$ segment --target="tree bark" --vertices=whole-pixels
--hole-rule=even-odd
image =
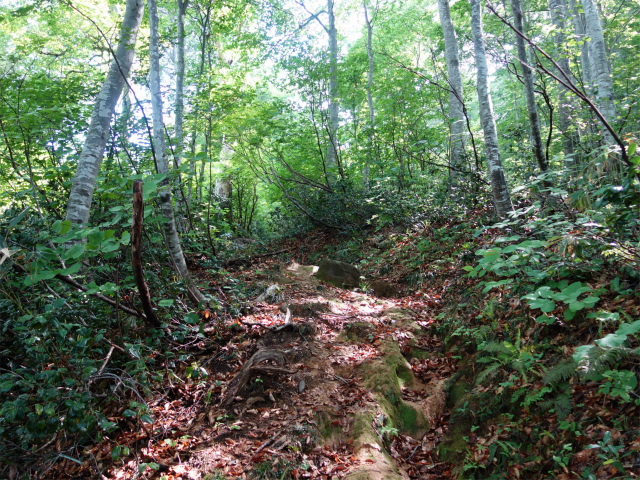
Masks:
[[[373,144],[373,136],[375,121],[375,114],[372,93],[373,84],[374,62],[372,43],[372,38],[373,32],[371,19],[369,19],[366,0],[363,3],[365,17],[367,28],[367,40],[368,70],[367,97],[369,112],[369,132],[367,140],[368,148],[366,163],[363,172],[363,188],[368,191],[370,184],[370,167],[372,163],[374,145]]]
[[[453,168],[449,170],[451,183],[455,186],[459,172],[463,164],[465,145],[465,129],[463,108],[463,85],[459,67],[460,63],[455,28],[452,22],[448,0],[438,0],[438,6],[441,26],[443,30],[449,87],[449,121],[451,152],[451,158],[450,163]]]
[[[177,4],[177,37],[176,66],[176,85],[175,108],[175,162],[177,167],[180,168],[182,161],[183,140],[184,134],[183,128],[184,114],[184,86],[185,64],[185,42],[184,21],[185,13],[190,0],[176,0]],[[179,174],[178,179],[181,188],[181,178]],[[190,194],[186,197],[190,199]]]
[[[589,48],[589,55],[592,68],[593,78],[594,84],[597,85],[597,92],[596,96],[599,109],[609,124],[613,125],[616,115],[616,109],[613,100],[613,96],[611,74],[607,58],[606,49],[599,13],[593,0],[581,0],[585,14],[586,24],[586,33],[590,37]],[[611,145],[614,141],[613,137],[607,129],[603,127],[602,132],[606,144]]]
[[[96,99],[89,127],[81,154],[68,201],[66,219],[77,225],[84,225],[88,223],[91,204],[96,182],[109,133],[112,117],[134,59],[135,45],[144,9],[144,0],[128,0],[120,32],[119,42],[106,79]]]
[[[174,215],[169,177],[169,171],[165,143],[160,79],[158,17],[156,0],[148,0],[150,25],[150,42],[149,49],[150,61],[149,80],[151,92],[153,119],[154,143],[159,173],[166,175],[160,184],[159,195],[163,225],[168,251],[177,272],[187,284],[190,296],[196,303],[206,300],[204,296],[193,283],[190,277],[177,232]]]
[[[146,320],[155,328],[160,328],[161,325],[152,307],[151,303],[149,290],[144,278],[144,276],[141,259],[141,247],[142,227],[144,215],[144,207],[142,185],[142,180],[136,180],[133,185],[133,213],[131,241],[132,268],[135,282],[138,288],[142,305],[146,316]]]
[[[568,6],[572,14],[572,21],[577,40],[582,42],[580,49],[580,61],[582,73],[582,80],[587,90],[589,90],[592,81],[591,66],[588,43],[586,41],[586,32],[584,19],[584,15],[579,12],[576,2],[576,0],[568,0]]]
[[[574,109],[572,98],[569,90],[564,86],[559,84],[558,104],[560,130],[563,136],[563,148],[565,156],[565,165],[571,169],[575,164],[575,151],[578,143],[577,132],[577,128],[572,125],[571,116]],[[554,40],[556,47],[556,54],[558,58],[558,63],[563,71],[569,74],[570,70],[568,58],[561,48],[565,43],[565,36],[564,31],[565,27],[566,7],[564,0],[548,0],[551,19],[556,30]],[[561,77],[562,73],[558,70],[558,76]]]
[[[328,6],[329,26],[327,31],[329,38],[329,53],[330,57],[329,80],[329,111],[328,122],[329,140],[327,146],[326,162],[327,178],[329,186],[335,181],[336,175],[335,173],[337,165],[337,148],[338,108],[337,54],[338,56],[337,39],[337,32],[335,24],[334,5],[333,0],[328,0]]]
[[[513,208],[500,157],[496,126],[493,111],[493,107],[488,80],[488,73],[482,24],[482,15],[479,0],[470,0],[472,17],[471,22],[477,71],[477,88],[481,123],[485,138],[485,152],[487,159],[488,170],[496,211],[500,217],[505,217]]]
[[[534,76],[533,72],[529,67],[530,62],[528,56],[527,49],[523,38],[516,34],[516,40],[518,55],[521,66],[524,86],[527,102],[527,106],[530,125],[531,140],[535,157],[541,172],[546,172],[548,168],[548,161],[545,154],[541,134],[540,122],[535,99],[534,84]],[[511,3],[514,20],[514,26],[517,30],[526,34],[524,26],[522,7],[520,0],[512,0]]]

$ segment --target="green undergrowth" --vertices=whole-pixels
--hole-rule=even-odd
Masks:
[[[624,184],[619,188],[582,184],[583,190],[575,194],[553,190],[555,200],[528,201],[507,220],[491,224],[480,211],[463,222],[436,220],[420,229],[387,229],[384,236],[372,232],[363,245],[376,244],[375,252],[359,264],[368,276],[385,275],[404,283],[417,299],[424,300],[436,317],[431,330],[445,343],[444,351],[461,359],[462,368],[446,384],[450,417],[449,430],[438,450],[442,459],[456,463],[458,478],[500,478],[517,474],[522,478],[570,475],[576,478],[629,478],[640,474],[640,444],[636,441],[640,430],[639,362],[640,354],[640,279],[637,246],[638,217],[630,205],[638,199],[637,185]],[[395,396],[404,371],[391,353],[387,360],[364,368],[369,388],[378,393],[380,403],[399,420],[402,415]],[[366,332],[354,329],[346,338],[365,340]]]
[[[465,267],[465,293],[446,296],[437,329],[449,352],[468,358],[470,368],[449,382],[450,429],[439,449],[441,458],[457,462],[459,478],[498,478],[517,469],[522,479],[542,473],[554,477],[569,472],[576,478],[627,478],[640,473],[637,437],[640,419],[639,373],[640,341],[638,256],[634,254],[634,223],[622,228],[610,211],[609,216],[592,211],[543,212],[536,203],[518,211],[511,219],[477,231],[471,241],[483,244]]]

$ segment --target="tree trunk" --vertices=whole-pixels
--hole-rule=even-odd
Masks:
[[[368,148],[366,163],[363,172],[363,186],[365,190],[368,190],[370,185],[370,167],[372,163],[373,153],[373,142],[374,136],[373,136],[375,121],[375,114],[372,94],[373,80],[374,60],[372,46],[372,23],[368,16],[366,0],[363,3],[365,17],[367,28],[367,40],[368,70],[367,97],[369,112],[369,132],[367,140]]]
[[[513,208],[500,157],[496,126],[493,111],[493,107],[488,80],[488,73],[482,24],[482,15],[479,0],[470,0],[472,17],[471,22],[477,71],[477,88],[481,123],[485,139],[485,152],[496,211],[500,217],[505,217]]]
[[[451,152],[450,164],[454,168],[449,170],[449,176],[453,186],[457,184],[457,178],[463,165],[465,145],[465,129],[463,107],[463,86],[459,66],[459,58],[458,47],[455,30],[451,17],[448,0],[438,0],[439,15],[444,37],[445,52],[449,82],[449,121]]]
[[[335,17],[333,7],[333,0],[328,0],[329,29],[328,27],[330,63],[329,76],[329,111],[328,124],[329,142],[328,140],[326,159],[327,181],[330,186],[335,180],[335,172],[337,165],[337,140],[338,118],[338,95],[337,72],[337,31],[335,25]]]
[[[527,102],[527,106],[530,124],[531,140],[535,157],[541,172],[546,172],[548,168],[548,161],[544,151],[539,117],[535,100],[534,83],[534,76],[533,72],[528,66],[530,62],[524,40],[521,36],[516,34],[516,40],[518,55],[521,65],[524,86]],[[514,27],[520,32],[526,34],[524,26],[522,7],[520,0],[512,0],[511,2],[514,21]]]
[[[565,165],[571,169],[575,164],[575,150],[578,142],[577,135],[577,129],[572,125],[571,118],[573,108],[572,95],[567,88],[559,84],[559,95],[558,99],[559,107],[559,118],[560,130],[563,136],[563,148],[565,156]],[[565,26],[566,6],[563,0],[548,0],[551,19],[556,31],[555,30],[554,42],[556,46],[556,55],[558,59],[558,63],[562,70],[568,75],[570,75],[570,70],[569,61],[562,49],[565,43],[565,37],[564,32]],[[558,73],[558,78],[563,78],[562,74]]]
[[[611,74],[606,54],[606,50],[600,18],[596,6],[592,0],[581,0],[585,14],[587,35],[590,37],[589,48],[589,55],[592,68],[593,78],[594,84],[597,85],[597,101],[599,109],[609,124],[613,125],[616,118],[616,111],[613,98]],[[614,141],[613,137],[609,131],[603,127],[602,130],[603,137],[607,145],[611,145]]]
[[[67,207],[66,219],[77,225],[84,225],[88,222],[91,204],[96,182],[105,148],[109,135],[110,125],[116,105],[120,97],[125,81],[129,74],[134,58],[136,38],[141,21],[144,8],[144,0],[128,0],[121,28],[118,46],[108,72],[107,77],[95,102],[90,124],[79,160]]]
[[[150,25],[150,42],[149,49],[150,61],[149,80],[151,92],[152,110],[153,118],[154,144],[158,168],[158,172],[167,175],[160,184],[159,197],[163,221],[163,226],[168,250],[176,270],[186,283],[192,300],[199,302],[206,299],[191,280],[178,236],[174,216],[169,178],[169,171],[165,145],[160,76],[158,18],[156,0],[148,0]]]
[[[182,161],[183,140],[184,134],[183,128],[184,114],[184,86],[185,64],[185,44],[184,21],[185,13],[190,0],[177,0],[177,41],[176,63],[175,67],[176,71],[175,115],[175,159],[176,167],[180,168]],[[182,188],[181,174],[178,174],[178,180],[180,188]]]
[[[579,12],[576,2],[576,0],[568,0],[568,6],[572,14],[572,21],[574,26],[574,30],[578,41],[582,42],[580,49],[581,53],[580,60],[582,72],[582,80],[588,91],[592,81],[591,66],[589,55],[588,44],[586,41],[586,32],[585,28],[584,15]]]

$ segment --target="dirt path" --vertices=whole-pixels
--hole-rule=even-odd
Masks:
[[[168,480],[180,478],[201,479],[243,478],[268,479],[305,478],[410,479],[449,478],[450,464],[438,463],[435,449],[445,433],[443,380],[455,370],[455,360],[439,353],[442,344],[428,333],[433,313],[419,308],[411,298],[383,299],[322,284],[313,278],[314,267],[294,264],[272,270],[271,283],[277,284],[275,304],[259,303],[235,327],[237,336],[245,336],[241,344],[198,356],[187,382],[173,385],[173,394],[153,404],[153,412],[167,433],[145,451],[159,467],[157,474]],[[240,367],[256,352],[265,349],[278,350],[286,355],[288,373],[254,373],[226,409],[219,404]],[[127,479],[126,468],[115,474]]]

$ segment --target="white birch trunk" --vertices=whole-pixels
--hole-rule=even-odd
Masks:
[[[150,41],[149,50],[150,62],[149,79],[151,94],[153,125],[154,147],[159,173],[167,175],[165,179],[160,183],[159,196],[164,230],[168,251],[177,272],[187,284],[190,295],[197,303],[206,299],[192,282],[188,270],[178,235],[174,216],[171,191],[169,179],[169,170],[165,144],[160,77],[158,17],[156,0],[148,0],[150,25]]]
[[[488,73],[482,24],[482,15],[479,0],[470,0],[472,17],[471,22],[477,71],[477,87],[481,122],[485,139],[485,152],[487,160],[489,177],[492,188],[494,201],[498,215],[504,218],[513,208],[500,157],[496,127],[493,110],[493,106],[488,81]]]
[[[456,170],[450,170],[449,176],[453,184],[457,184],[458,171],[463,164],[465,145],[465,128],[463,106],[463,86],[459,66],[459,58],[458,47],[455,30],[451,17],[448,0],[438,0],[439,15],[444,37],[445,51],[450,92],[449,97],[449,109],[451,156],[450,164]]]
[[[542,172],[546,172],[548,168],[548,162],[544,151],[541,133],[540,122],[535,99],[534,84],[534,76],[533,71],[528,67],[529,60],[524,40],[521,36],[516,34],[516,40],[518,55],[520,61],[527,104],[528,113],[530,125],[531,140],[535,157],[539,167]],[[514,20],[514,27],[521,33],[526,34],[524,26],[522,7],[520,0],[512,0],[511,3]]]
[[[367,28],[367,40],[368,70],[367,97],[369,112],[369,127],[370,129],[367,141],[368,141],[368,151],[367,158],[363,173],[363,187],[368,190],[370,185],[370,167],[372,163],[374,143],[373,142],[373,136],[375,121],[375,114],[372,94],[373,82],[374,59],[372,45],[372,23],[368,16],[366,0],[363,3],[365,17]]]
[[[181,167],[184,132],[183,130],[184,114],[184,86],[185,64],[185,43],[184,22],[185,12],[189,4],[189,0],[177,0],[177,31],[178,41],[176,55],[176,85],[175,108],[175,160],[178,167]]]
[[[559,92],[558,100],[559,106],[558,111],[560,130],[563,136],[563,148],[565,156],[565,164],[569,167],[573,166],[575,162],[574,155],[577,142],[577,129],[572,125],[571,118],[574,108],[572,100],[572,95],[567,88],[560,84],[558,84]],[[556,46],[556,52],[557,62],[566,75],[571,75],[568,58],[561,48],[565,43],[565,38],[564,31],[565,27],[566,7],[563,0],[548,0],[551,20],[556,30],[554,38],[554,42]],[[563,75],[558,72],[558,78],[563,78]]]
[[[616,109],[613,101],[612,80],[606,53],[606,48],[598,11],[593,0],[581,0],[585,14],[587,35],[590,37],[589,48],[589,55],[592,68],[593,78],[593,82],[596,87],[596,96],[599,109],[609,124],[613,124],[616,118]],[[603,126],[602,131],[603,137],[606,144],[610,145],[614,143],[613,135]]]
[[[71,190],[66,213],[66,219],[77,225],[84,225],[88,223],[91,204],[96,182],[109,133],[110,124],[118,101],[134,60],[135,44],[144,9],[144,0],[128,0],[121,28],[119,42],[106,79],[96,99],[89,127],[81,154]]]
[[[326,166],[329,185],[335,181],[335,172],[337,164],[337,153],[338,105],[337,62],[337,33],[335,25],[335,18],[333,6],[333,0],[328,0],[328,4],[329,26],[328,30],[329,42],[330,66],[329,73],[329,114],[328,121],[329,139],[327,147],[326,160]]]
[[[586,32],[584,20],[584,15],[579,12],[576,2],[576,0],[568,0],[568,7],[572,14],[572,22],[574,26],[574,30],[578,41],[582,41],[582,45],[580,47],[581,54],[580,55],[580,59],[582,74],[582,80],[588,91],[592,81],[591,68],[591,64],[589,56],[589,49],[588,44],[586,41]]]

